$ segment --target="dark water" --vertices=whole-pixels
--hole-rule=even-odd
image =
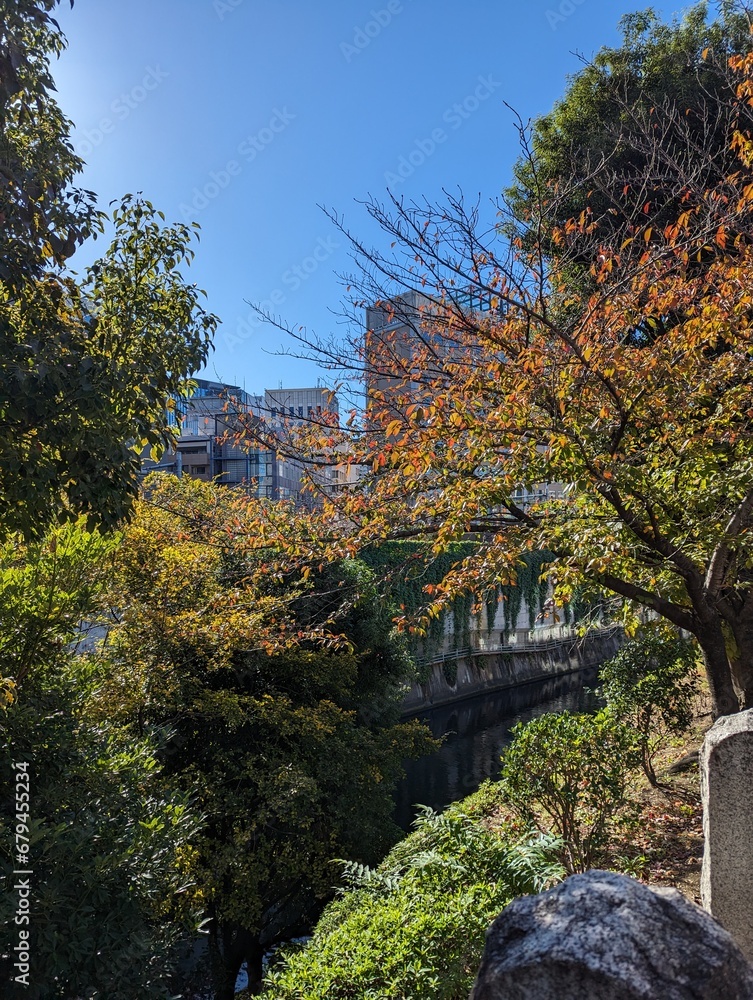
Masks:
[[[406,777],[396,789],[396,821],[407,832],[416,814],[415,804],[428,805],[438,810],[474,792],[485,779],[498,777],[502,750],[510,740],[510,730],[520,721],[525,722],[546,712],[575,711],[587,710],[595,705],[592,689],[597,679],[597,668],[568,676],[522,685],[514,689],[491,693],[433,710],[418,717],[426,721],[435,737],[445,737],[441,748],[433,754],[406,764]]]

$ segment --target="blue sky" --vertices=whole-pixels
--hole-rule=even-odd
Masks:
[[[322,0],[77,0],[72,11],[61,5],[59,19],[70,45],[54,69],[61,106],[77,126],[72,140],[88,164],[80,183],[97,192],[102,207],[127,192],[141,191],[172,220],[198,221],[203,229],[190,279],[208,292],[208,307],[222,319],[206,375],[243,385],[250,391],[315,384],[321,373],[313,364],[276,354],[289,347],[280,331],[256,323],[245,300],[264,303],[287,322],[327,335],[338,330],[336,314],[345,293],[337,274],[349,270],[348,248],[317,206],[322,204],[341,212],[354,232],[378,240],[357,200],[392,190],[409,198],[440,197],[442,188],[459,188],[488,207],[510,179],[518,143],[507,101],[526,119],[545,112],[563,92],[567,76],[602,45],[617,42],[619,16],[648,5],[624,0],[463,0]],[[81,268],[104,248],[100,242],[83,248],[73,262]],[[676,0],[652,5],[667,18],[684,7]]]

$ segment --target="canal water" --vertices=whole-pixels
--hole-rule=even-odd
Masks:
[[[471,794],[488,778],[498,778],[501,752],[510,740],[510,730],[519,722],[526,722],[546,712],[577,711],[591,710],[597,704],[593,689],[597,683],[598,669],[594,668],[574,674],[525,684],[512,689],[489,693],[426,712],[417,716],[428,724],[434,736],[443,739],[441,747],[431,755],[405,764],[406,776],[396,790],[396,820],[402,829],[409,831],[419,804],[438,810]]]

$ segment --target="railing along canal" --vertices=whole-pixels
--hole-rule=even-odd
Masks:
[[[420,660],[423,665],[431,665],[475,656],[499,653],[511,653],[524,650],[543,650],[557,648],[571,639],[575,642],[592,637],[603,637],[620,631],[620,626],[613,625],[591,628],[586,633],[580,632],[576,626],[562,624],[535,629],[518,629],[510,633],[498,632],[487,635],[477,632],[471,632],[470,646],[446,650]]]

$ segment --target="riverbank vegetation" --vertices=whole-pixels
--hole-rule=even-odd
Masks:
[[[264,952],[310,928],[337,881],[334,856],[374,865],[401,836],[392,818],[392,793],[405,761],[435,746],[421,723],[399,723],[399,703],[414,666],[392,622],[390,606],[377,599],[372,572],[363,564],[331,565],[295,585],[268,575],[265,561],[243,546],[247,500],[215,484],[156,477],[118,535],[92,533],[79,521],[24,549],[16,539],[0,553],[0,611],[17,625],[4,638],[5,663],[14,665],[19,700],[8,708],[3,724],[2,767],[9,781],[13,760],[23,757],[37,776],[31,834],[36,890],[46,912],[35,937],[36,958],[50,972],[24,993],[33,997],[165,995],[183,962],[183,984],[194,977],[217,997],[232,996],[241,964],[260,982]],[[186,951],[204,921],[207,956],[193,970]],[[77,652],[82,619],[106,632],[106,639]],[[0,832],[10,839],[12,816],[3,815]],[[6,895],[3,916],[12,927],[11,894]],[[3,875],[10,879],[12,858],[4,858]]]
[[[288,1000],[340,1000],[352,997],[399,997],[409,1000],[466,997],[476,972],[488,925],[514,896],[544,890],[564,875],[555,855],[556,840],[546,837],[510,842],[484,825],[483,794],[438,814],[426,810],[416,822],[416,831],[398,845],[376,869],[347,869],[350,885],[340,898],[329,905],[311,940],[300,952],[286,956],[281,969],[273,969],[266,978],[267,996]]]
[[[101,719],[115,720],[135,737],[155,729],[169,733],[160,758],[166,785],[188,795],[202,821],[200,834],[190,842],[189,893],[205,914],[215,996],[231,996],[240,966],[245,963],[251,982],[260,980],[263,954],[278,943],[306,931],[335,883],[333,856],[374,865],[398,838],[391,793],[402,772],[401,761],[428,751],[434,744],[422,724],[398,722],[402,691],[414,671],[403,641],[392,624],[390,606],[377,600],[372,575],[362,563],[333,564],[296,585],[269,576],[265,560],[242,545],[250,510],[246,500],[215,484],[160,477],[146,483],[146,499],[138,504],[117,550],[105,600],[117,612],[99,657],[102,682],[91,710]]]
[[[544,715],[519,728],[502,761],[502,776],[439,815],[426,811],[416,820],[416,831],[399,844],[376,869],[347,868],[350,884],[326,910],[309,943],[274,955],[267,977],[265,995],[272,1000],[323,1000],[327,998],[372,997],[376,1000],[466,1000],[483,951],[484,929],[513,895],[540,889],[574,872],[602,866],[656,883],[677,885],[693,899],[699,891],[700,811],[697,771],[667,773],[668,765],[700,740],[703,726],[709,722],[708,700],[695,695],[683,718],[654,748],[653,759],[662,776],[661,784],[651,784],[643,771],[641,723],[621,713],[624,696],[639,689],[646,709],[654,664],[640,653],[656,649],[656,633],[649,631],[635,639],[627,657],[633,665],[621,694],[596,714]],[[687,656],[686,647],[666,636],[673,651],[674,691],[683,703],[687,686],[697,685],[700,676],[697,658]],[[604,667],[602,677],[624,676],[624,655]],[[665,670],[672,656],[667,655],[660,669]]]

